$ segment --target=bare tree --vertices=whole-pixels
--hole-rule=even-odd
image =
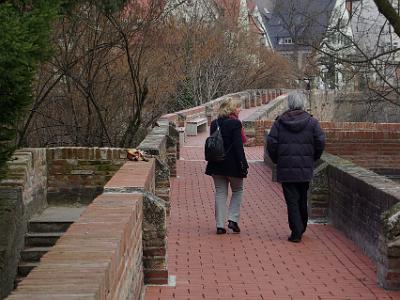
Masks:
[[[145,3],[141,1],[131,1],[123,10],[113,11],[107,10],[93,2],[77,6],[62,18],[56,25],[54,40],[55,49],[53,58],[48,63],[43,65],[37,81],[36,98],[29,115],[21,128],[20,137],[20,145],[87,145],[128,147],[135,143],[135,136],[138,131],[147,127],[163,112],[160,102],[170,100],[169,96],[180,76],[174,63],[176,58],[169,43],[174,40],[169,36],[174,33],[167,29],[165,20],[164,1],[152,0]]]
[[[400,41],[396,27],[399,20],[399,1],[383,1],[375,0],[353,1],[326,1],[326,7],[314,5],[316,0],[304,0],[300,2],[292,0],[288,2],[281,15],[281,19],[297,47],[306,47],[311,57],[319,67],[315,76],[319,76],[331,84],[331,87],[343,88],[347,87],[353,90],[369,90],[376,97],[377,101],[384,100],[395,105],[400,105],[399,66],[400,61],[399,52]],[[308,35],[314,32],[314,39]]]
[[[183,60],[182,71],[185,75],[185,80],[181,82],[177,94],[178,103],[174,106],[173,110],[204,103],[224,94],[252,88],[265,88],[275,86],[290,81],[292,76],[288,62],[279,55],[261,45],[259,40],[249,32],[243,21],[243,8],[239,7],[240,1],[229,1],[201,0],[181,7],[179,14],[175,15],[174,22],[176,28],[176,37],[179,42]]]

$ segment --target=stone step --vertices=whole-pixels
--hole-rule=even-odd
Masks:
[[[43,233],[52,232],[65,232],[73,222],[74,221],[44,221],[34,220],[29,222],[28,229],[29,232]]]
[[[25,236],[25,246],[28,247],[48,247],[53,246],[56,242],[63,234],[63,232],[52,232],[38,233],[34,233],[28,232]]]
[[[18,276],[22,277],[26,277],[32,269],[38,266],[39,264],[39,262],[20,262],[18,266]]]
[[[41,257],[51,249],[51,247],[30,247],[23,249],[21,252],[21,260],[27,262],[36,262],[40,261]]]

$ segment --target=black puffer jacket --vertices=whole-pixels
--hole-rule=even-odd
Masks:
[[[220,127],[222,136],[223,137],[226,159],[221,162],[208,162],[205,173],[208,175],[219,175],[243,178],[247,176],[248,163],[246,159],[241,135],[242,125],[239,120],[228,118],[218,118],[218,123]],[[216,120],[211,122],[210,131],[211,135],[217,128]]]
[[[268,153],[272,161],[277,164],[277,182],[309,182],[313,176],[313,172],[314,162],[320,158],[324,149],[325,143],[325,136],[320,126],[318,121],[305,111],[301,110],[288,110],[279,117],[275,121],[267,138],[267,147]]]

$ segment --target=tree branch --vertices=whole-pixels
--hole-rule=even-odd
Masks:
[[[386,0],[374,0],[379,12],[389,21],[390,25],[392,25],[396,34],[400,37],[400,18],[399,13],[395,10],[390,1]]]

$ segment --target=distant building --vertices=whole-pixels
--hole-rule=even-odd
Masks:
[[[271,0],[259,5],[263,16],[267,37],[271,44],[271,48],[286,57],[294,63],[298,70],[299,74],[307,78],[315,76],[313,86],[332,88],[339,87],[344,84],[345,72],[345,67],[336,61],[333,56],[338,55],[346,56],[351,54],[353,50],[348,43],[352,37],[352,29],[349,21],[350,17],[349,13],[346,7],[346,1],[342,0],[337,1],[327,0],[299,0],[277,1]],[[325,55],[315,49],[321,50],[326,53]],[[340,33],[336,30],[340,27]],[[331,56],[328,54],[335,54]]]

